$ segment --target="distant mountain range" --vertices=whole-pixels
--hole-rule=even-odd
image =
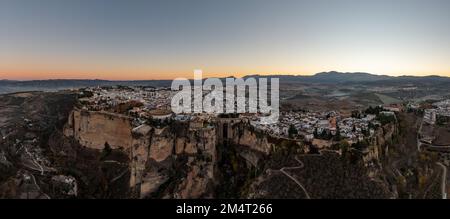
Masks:
[[[311,76],[291,75],[270,75],[266,76],[260,75],[250,75],[243,77],[246,78],[252,77],[261,78],[279,78],[281,83],[313,83],[336,84],[349,84],[384,85],[396,85],[400,86],[408,84],[420,85],[421,84],[450,84],[450,77],[434,76],[398,76],[398,77],[383,75],[378,75],[367,73],[358,72],[352,73],[343,73],[341,72],[331,71],[329,72],[321,72]],[[55,90],[79,88],[84,87],[121,85],[128,86],[144,86],[163,87],[170,86],[172,81],[170,80],[155,80],[123,81],[95,80],[82,80],[58,79],[56,80],[36,80],[26,81],[4,80],[0,80],[0,93],[5,93],[36,90],[50,91]]]
[[[450,77],[434,76],[396,76],[379,75],[361,72],[347,73],[338,72],[334,71],[329,72],[324,72],[318,73],[314,75],[309,76],[305,76],[297,75],[299,76],[289,75],[274,75],[266,76],[250,75],[245,77],[263,77],[267,78],[276,77],[280,78],[280,82],[289,82],[312,83],[332,83],[336,84],[347,83],[360,83],[367,84],[384,82],[387,83],[431,83],[435,82],[440,83],[450,83]]]

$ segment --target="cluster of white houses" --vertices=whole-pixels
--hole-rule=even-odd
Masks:
[[[326,139],[338,135],[342,138],[352,142],[360,141],[373,135],[374,131],[373,127],[380,123],[374,119],[376,116],[372,114],[367,114],[362,117],[344,117],[337,111],[319,112],[290,111],[288,112],[281,112],[278,123],[268,124],[260,122],[258,115],[249,113],[239,114],[239,118],[245,118],[251,125],[267,134],[274,136],[288,138],[298,138],[308,142],[312,142],[317,139]],[[208,120],[218,115],[205,114],[191,114],[175,115],[171,110],[170,105],[171,98],[175,93],[169,89],[160,89],[136,87],[117,87],[101,88],[96,88],[85,89],[93,94],[89,97],[79,99],[87,110],[102,111],[109,111],[119,105],[126,103],[136,103],[130,105],[125,113],[136,118],[136,126],[145,123],[146,119],[150,119],[164,120],[169,118],[181,121]],[[387,114],[393,114],[399,110],[395,107],[386,108],[382,113]],[[295,130],[293,135],[291,129]]]
[[[374,133],[374,129],[372,128],[380,124],[375,118],[376,116],[372,114],[368,114],[361,118],[345,117],[341,116],[339,112],[331,111],[327,112],[283,112],[280,118],[280,122],[275,124],[261,124],[255,121],[250,124],[268,134],[287,138],[293,137],[290,129],[294,128],[295,137],[304,139],[305,141],[312,142],[319,138],[327,138],[324,136],[332,137],[338,135],[342,138],[347,140],[351,143],[354,142],[361,141],[366,137],[371,137]]]
[[[423,121],[431,125],[433,125],[435,124],[437,119],[440,115],[442,117],[446,117],[450,118],[450,99],[446,100],[445,100],[432,104],[432,105],[434,108],[424,110],[424,114]]]

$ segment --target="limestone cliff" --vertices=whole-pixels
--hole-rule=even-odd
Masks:
[[[180,182],[176,187],[175,191],[170,198],[195,198],[205,196],[206,186],[214,180],[214,167],[216,159],[216,153],[215,149],[216,143],[215,128],[209,128],[194,130],[189,130],[185,124],[174,125],[161,128],[157,128],[144,125],[133,130],[134,141],[131,153],[133,160],[131,164],[132,175],[130,181],[130,186],[139,197],[145,197],[156,192],[162,184],[167,182],[169,178],[173,179],[179,175]],[[186,173],[182,173],[174,168],[175,162],[181,162],[186,169]],[[147,130],[141,134],[136,134],[140,130]],[[187,160],[179,159],[186,156]],[[170,173],[175,171],[179,173]]]
[[[98,149],[104,149],[106,142],[112,149],[125,148],[130,148],[132,142],[130,118],[125,116],[106,112],[89,111],[85,110],[74,109],[70,115],[67,123],[64,128],[64,132],[66,136],[73,136],[80,144],[89,148]]]
[[[116,114],[75,109],[70,115],[64,130],[65,136],[75,139],[79,144],[85,147],[102,151],[107,143],[114,150],[119,150],[129,154],[129,166],[130,176],[129,183],[130,191],[133,197],[186,198],[215,197],[215,188],[223,178],[227,178],[227,170],[224,166],[234,166],[232,176],[239,172],[245,172],[250,169],[259,167],[263,158],[271,153],[280,142],[255,130],[246,122],[238,118],[228,119],[217,118],[211,121],[171,121],[167,124],[160,126],[144,124],[134,128],[132,126],[130,117]],[[236,169],[237,162],[242,167]],[[298,148],[302,146],[293,142]]]

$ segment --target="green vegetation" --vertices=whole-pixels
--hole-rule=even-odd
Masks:
[[[333,136],[333,140],[338,141],[340,141],[341,140],[340,129],[339,125],[336,125],[336,133],[334,137]]]
[[[298,131],[292,123],[289,127],[288,132],[289,138],[292,138],[298,134]]]
[[[350,146],[351,145],[347,142],[349,141],[343,140],[341,140],[339,144],[339,147],[343,154],[344,154],[349,150]]]
[[[447,116],[437,115],[436,122],[437,125],[440,126],[445,126],[449,124],[450,124],[450,117]]]
[[[174,120],[170,118],[166,118],[162,120],[160,119],[156,119],[150,118],[146,120],[146,123],[149,125],[160,128],[162,127],[169,126],[173,124]]]
[[[361,151],[362,150],[368,147],[369,145],[368,141],[365,139],[361,141],[359,141],[357,142],[352,144],[352,147],[356,149]]]
[[[380,106],[375,106],[377,107],[368,106],[370,107],[366,109],[365,112],[367,114],[373,114],[378,115],[382,110],[383,112],[383,108]]]
[[[361,118],[362,118],[361,112],[357,110],[355,110],[351,112],[351,117],[360,119]]]
[[[384,104],[390,104],[397,103],[401,102],[401,101],[397,99],[383,94],[375,93],[376,97],[377,95],[378,97],[383,103]]]
[[[102,159],[111,154],[112,150],[112,149],[108,143],[109,142],[105,142],[104,147],[101,154],[101,159]]]
[[[395,121],[395,116],[392,115],[380,114],[378,116],[377,114],[376,120],[377,120],[383,125],[384,125],[395,122],[396,120]]]
[[[315,130],[314,133],[314,137],[318,139],[329,140],[331,140],[333,137],[331,133],[332,132],[326,131],[328,130],[324,130],[320,133],[317,133],[317,130]]]
[[[78,98],[89,98],[93,96],[93,92],[89,91],[88,91],[85,89],[80,89],[80,93],[78,94]]]
[[[237,113],[222,113],[224,114],[219,114],[218,117],[221,118],[238,118],[239,116],[239,114]]]

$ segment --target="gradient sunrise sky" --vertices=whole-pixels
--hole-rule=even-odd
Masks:
[[[250,74],[312,74],[323,71],[364,72],[393,75],[441,75],[450,76],[450,1],[445,0],[286,0],[132,0],[0,0],[0,79],[17,79],[21,80],[67,78],[109,79],[115,80],[192,78],[194,69],[202,69],[205,76],[240,76]]]

